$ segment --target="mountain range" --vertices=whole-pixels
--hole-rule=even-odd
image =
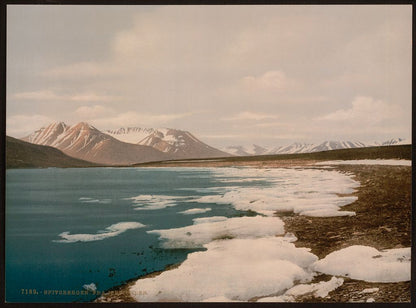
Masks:
[[[340,149],[348,149],[375,146],[385,146],[411,143],[401,138],[392,139],[379,143],[375,142],[370,144],[357,141],[325,141],[319,144],[298,143],[268,148],[254,144],[250,146],[230,146],[219,150],[204,143],[188,131],[169,128],[153,128],[125,127],[117,129],[101,131],[86,122],[81,122],[71,126],[61,122],[56,122],[44,127],[21,139],[22,140],[33,144],[49,146],[60,150],[71,157],[99,164],[112,165],[126,165],[145,162],[180,159],[225,157],[230,156],[243,156],[264,155],[309,153]]]
[[[102,132],[88,123],[83,122],[70,126],[62,122],[57,122],[44,127],[25,137],[21,140],[40,145],[45,145],[57,148],[69,156],[88,161],[101,164],[114,165],[121,165],[145,162],[189,158],[203,158],[231,156],[231,155],[211,147],[200,141],[188,132],[171,129],[161,129],[121,128],[117,130]]]
[[[286,154],[309,153],[318,152],[341,149],[347,149],[368,147],[377,146],[385,146],[398,145],[411,144],[411,142],[405,139],[399,138],[395,138],[382,142],[365,143],[357,141],[325,141],[319,144],[301,143],[296,142],[288,145],[268,148],[254,144],[250,146],[230,146],[222,148],[222,151],[238,156],[270,155],[281,154]]]

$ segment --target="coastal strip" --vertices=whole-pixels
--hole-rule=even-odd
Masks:
[[[352,174],[361,185],[354,194],[358,197],[358,200],[349,205],[344,206],[343,210],[356,212],[356,216],[344,217],[309,217],[301,216],[291,213],[276,213],[285,223],[286,232],[294,233],[298,239],[294,244],[298,247],[309,247],[314,254],[322,258],[330,253],[352,245],[366,245],[374,247],[379,250],[395,248],[409,247],[411,240],[410,223],[411,167],[402,166],[356,165],[340,165],[331,170]],[[344,284],[339,287],[324,298],[317,298],[309,295],[298,297],[295,301],[308,302],[314,301],[343,302],[353,301],[362,302],[368,301],[387,302],[410,302],[410,282],[386,283],[373,283],[345,278]],[[99,302],[134,302],[129,290],[136,280],[109,291],[95,301]],[[308,168],[316,168],[313,161],[291,162],[258,162],[256,167],[265,168],[286,166]],[[329,280],[331,276],[322,274],[316,277],[311,283],[317,283]],[[377,290],[373,292],[362,292],[366,289]],[[143,279],[152,277],[148,275],[140,278]]]

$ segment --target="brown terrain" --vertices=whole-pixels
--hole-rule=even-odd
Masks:
[[[343,207],[343,210],[356,211],[356,216],[334,217],[306,217],[291,213],[275,213],[285,221],[286,231],[294,233],[298,239],[295,243],[297,247],[311,247],[311,252],[322,258],[334,251],[353,245],[368,245],[380,250],[394,248],[411,247],[411,167],[405,166],[357,165],[338,165],[333,169],[351,174],[362,185],[352,194],[358,196],[358,200],[349,205]],[[344,284],[332,292],[325,298],[316,298],[311,295],[305,295],[296,299],[299,302],[365,302],[371,298],[376,302],[410,302],[411,296],[411,289],[410,282],[390,283],[374,283],[344,278]],[[318,168],[314,164],[317,160],[309,159],[294,159],[238,161],[233,161],[219,160],[207,162],[203,161],[159,163],[155,165],[184,166],[248,166],[260,168],[293,167]],[[129,292],[129,287],[135,283],[135,279],[126,284],[113,289],[101,296],[96,302],[134,302]],[[332,277],[327,275],[318,275],[312,282],[327,281]],[[378,288],[377,292],[361,293],[364,289]],[[160,273],[153,273],[152,277]]]

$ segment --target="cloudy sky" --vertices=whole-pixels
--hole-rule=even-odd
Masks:
[[[404,6],[203,6],[82,6],[8,5],[7,11],[7,135],[21,137],[51,122],[63,121],[70,125],[85,120],[100,129],[110,129],[124,126],[167,127],[189,130],[206,143],[215,146],[260,144],[266,146],[275,146],[295,142],[318,142],[329,139],[344,139],[368,142],[396,137],[411,138],[411,50],[412,10],[410,5]]]

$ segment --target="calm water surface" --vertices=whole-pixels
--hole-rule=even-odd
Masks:
[[[241,216],[250,214],[234,210],[231,205],[205,204],[190,202],[190,198],[211,194],[208,188],[232,186],[233,182],[217,182],[210,169],[182,168],[102,168],[68,169],[53,168],[49,169],[35,169],[7,170],[6,175],[6,302],[59,302],[90,301],[97,297],[97,293],[118,285],[130,279],[163,269],[168,265],[182,262],[192,250],[182,249],[161,249],[157,235],[145,233],[150,230],[174,228],[191,225],[194,218],[213,216]],[[71,234],[98,234],[109,231],[105,228],[121,222],[136,222],[146,225],[142,228],[130,229],[115,236],[93,241],[61,242],[60,234],[64,232]],[[144,201],[140,204],[134,204],[131,198],[143,195],[161,196],[161,201],[152,204],[161,208],[135,210],[148,204]],[[185,215],[178,213],[190,208],[212,208],[209,212],[193,215]],[[96,286],[97,291],[86,293],[84,286],[92,283]],[[246,185],[267,185],[267,183],[257,182]],[[165,207],[166,200],[170,200],[170,206]]]

